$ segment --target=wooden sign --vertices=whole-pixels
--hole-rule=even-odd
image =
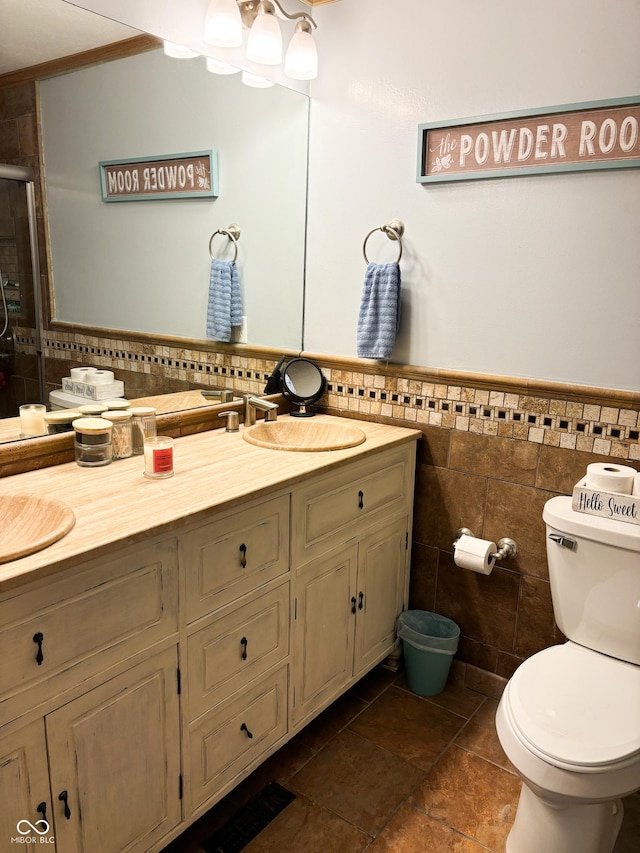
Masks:
[[[134,201],[138,200],[213,197],[218,196],[217,155],[213,150],[179,154],[99,162],[101,189],[103,201]]]
[[[640,167],[640,97],[610,101],[603,101],[469,119],[419,125],[418,168],[417,180],[422,183],[529,175],[555,172]]]
[[[640,525],[640,496],[622,494],[605,491],[600,491],[588,488],[586,477],[573,487],[572,502],[572,509],[575,511],[617,520],[633,524]]]

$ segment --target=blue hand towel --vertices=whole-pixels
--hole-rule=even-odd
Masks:
[[[231,327],[242,325],[242,303],[238,272],[235,262],[212,259],[211,265],[206,327],[207,337],[224,342],[229,342],[231,338]]]
[[[400,289],[401,285],[400,270],[398,262],[382,264],[369,263],[366,270],[357,330],[357,357],[380,359],[387,359],[391,357],[400,323]]]

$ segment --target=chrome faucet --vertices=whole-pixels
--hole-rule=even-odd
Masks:
[[[277,421],[277,414],[278,404],[263,398],[250,394],[244,394],[244,423],[245,427],[250,426],[256,423],[256,414],[257,410],[264,411],[264,421]]]
[[[231,389],[223,388],[212,388],[214,387],[206,389],[200,389],[202,396],[206,399],[210,399],[219,398],[221,403],[233,402],[233,392]]]

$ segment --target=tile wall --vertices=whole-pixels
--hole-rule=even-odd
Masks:
[[[610,393],[556,385],[547,393],[527,393],[501,379],[477,376],[477,383],[441,381],[416,368],[370,364],[345,371],[344,363],[316,356],[327,378],[327,391],[321,403],[324,411],[413,427],[422,433],[418,448],[410,607],[438,612],[455,620],[462,629],[459,658],[467,664],[467,685],[498,696],[503,683],[524,658],[549,645],[564,641],[553,620],[545,547],[545,533],[541,515],[545,501],[557,494],[568,494],[591,462],[615,459],[640,469],[640,404],[636,395]],[[130,396],[171,391],[194,385],[233,386],[237,392],[260,392],[280,353],[197,347],[189,349],[171,343],[110,339],[96,335],[49,331],[45,336],[48,386],[55,387],[73,366],[89,363],[115,370]],[[486,577],[456,567],[451,546],[457,529],[464,526],[493,542],[506,535],[516,540],[521,550],[516,559],[504,562]],[[31,346],[27,333],[20,340],[20,347]]]

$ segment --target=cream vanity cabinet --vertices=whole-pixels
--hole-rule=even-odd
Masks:
[[[293,654],[292,681],[292,723],[298,728],[325,707],[359,677],[388,655],[394,649],[396,618],[406,605],[408,592],[410,530],[416,446],[412,443],[306,482],[292,492]]]
[[[0,593],[0,848],[22,828],[50,826],[50,850],[66,853],[157,853],[394,648],[396,619],[407,601],[416,433],[369,424],[370,444],[349,454],[277,454],[240,443],[229,455],[228,470],[220,458],[208,465],[211,437],[184,438],[183,453],[201,449],[205,461],[191,465],[191,479],[176,477],[164,491],[156,489],[156,516],[162,512],[162,530],[141,528],[103,546],[103,558],[71,559],[34,580]],[[234,487],[233,498],[219,493],[213,507],[206,496],[220,471]],[[137,484],[142,501],[158,483]],[[187,501],[190,511],[180,518],[173,507]],[[75,470],[69,478],[68,497],[74,499]],[[127,471],[128,459],[108,474]],[[218,434],[221,448],[235,439]],[[38,484],[38,472],[24,482]]]
[[[0,839],[5,845],[18,836],[37,837],[49,823],[50,848],[62,853],[146,851],[181,821],[180,782],[179,703],[177,676],[178,581],[176,541],[172,540],[125,550],[106,559],[82,564],[4,594],[0,599]]]

